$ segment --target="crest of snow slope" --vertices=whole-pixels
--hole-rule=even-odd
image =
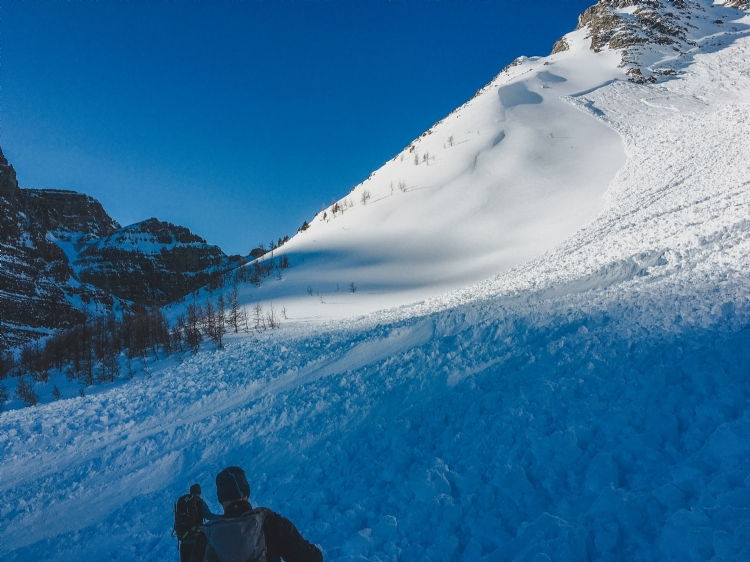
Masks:
[[[210,491],[214,474],[228,464],[244,465],[252,482],[254,502],[280,510],[325,551],[327,560],[486,560],[750,560],[747,538],[750,504],[750,258],[750,38],[745,34],[713,36],[711,54],[696,54],[679,78],[649,86],[618,81],[569,100],[617,130],[624,137],[628,160],[608,190],[603,209],[585,228],[541,257],[506,274],[447,295],[338,324],[298,326],[230,341],[225,350],[204,352],[153,376],[102,394],[4,414],[0,419],[0,553],[7,560],[164,560],[177,555],[170,534],[171,502],[196,480]]]

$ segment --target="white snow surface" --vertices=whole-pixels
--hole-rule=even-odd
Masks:
[[[171,529],[171,503],[195,481],[214,510],[213,477],[228,464],[244,466],[252,487],[251,502],[281,511],[332,561],[750,560],[750,63],[750,38],[745,30],[712,37],[710,53],[696,50],[677,78],[642,86],[623,81],[612,52],[597,57],[585,51],[584,33],[570,34],[571,52],[522,62],[415,144],[436,157],[434,163],[390,162],[363,186],[373,197],[326,223],[319,217],[285,248],[293,265],[284,278],[244,292],[247,299],[285,297],[293,317],[304,268],[315,273],[323,298],[299,297],[300,313],[276,331],[230,337],[222,350],[205,350],[106,392],[0,415],[0,556],[5,560],[177,560]],[[339,282],[343,312],[313,312],[305,298],[323,310]],[[437,291],[493,271],[502,274],[446,294]],[[414,190],[389,194],[390,177],[401,178]],[[546,84],[539,80],[540,71],[566,79]],[[543,103],[510,106],[510,99],[536,100]],[[362,287],[357,293],[344,294],[350,280]],[[479,126],[456,123],[482,115]],[[750,17],[732,23],[747,31]],[[557,143],[566,131],[580,136]],[[402,304],[374,312],[379,303]],[[452,133],[455,146],[440,148]],[[501,120],[490,121],[492,103]],[[373,296],[360,303],[371,282]]]
[[[274,259],[286,254],[291,264],[280,282],[270,279],[259,289],[247,287],[244,300],[284,306],[293,322],[316,322],[345,318],[417,301],[476,283],[517,266],[563,242],[602,210],[605,189],[626,160],[622,139],[614,130],[564,100],[567,96],[592,89],[616,78],[625,79],[618,52],[592,53],[579,30],[573,51],[546,58],[524,59],[524,63],[501,73],[471,100],[431,128],[337,203],[346,209],[333,215],[332,205],[318,213],[308,228],[274,253]],[[371,196],[365,204],[361,199],[365,191]],[[351,282],[357,287],[356,293],[349,292]]]

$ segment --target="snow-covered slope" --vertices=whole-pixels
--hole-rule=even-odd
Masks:
[[[565,240],[602,210],[604,191],[626,159],[621,138],[609,127],[569,103],[565,98],[597,87],[614,79],[627,79],[618,52],[595,53],[588,48],[581,29],[569,51],[545,58],[520,59],[481,90],[473,99],[427,131],[348,195],[317,214],[308,230],[301,232],[274,254],[288,256],[291,266],[280,283],[269,282],[246,293],[245,300],[272,302],[285,306],[292,321],[340,318],[419,300],[474,283],[508,270],[548,250]],[[352,281],[359,288],[353,295],[348,288]]]
[[[540,256],[478,284],[406,306],[326,324],[285,323],[280,330],[229,339],[224,350],[207,350],[109,392],[3,414],[0,418],[0,556],[9,560],[166,560],[177,555],[170,535],[171,502],[195,481],[210,491],[214,475],[225,466],[238,463],[249,472],[254,502],[280,510],[335,561],[749,560],[747,536],[750,506],[750,182],[750,16],[701,1],[705,14],[720,9],[727,29],[696,43],[695,50],[668,62],[680,75],[650,85],[618,80],[588,91],[572,88],[559,107],[619,133],[627,156],[586,223]],[[371,201],[324,224],[321,218],[289,248],[289,254],[319,227],[321,239],[357,210],[375,214],[404,192],[375,201],[380,171],[370,181]],[[573,71],[556,70],[563,56],[512,67],[544,70],[573,82]],[[293,267],[281,281],[266,280],[261,291],[292,282]],[[587,32],[568,35],[572,58]],[[459,214],[464,197],[452,202]]]
[[[706,2],[639,2],[606,0],[584,14],[579,29],[563,38],[565,49],[548,57],[521,57],[478,92],[472,100],[432,127],[346,196],[320,211],[306,229],[274,254],[288,256],[291,266],[281,281],[242,291],[245,303],[284,306],[291,322],[305,322],[344,318],[435,296],[507,271],[559,245],[603,210],[605,191],[626,160],[620,135],[571,101],[612,81],[646,82],[669,79],[690,64],[696,54],[722,48],[725,38],[745,35],[745,26],[736,21],[740,10]],[[358,288],[356,294],[347,290],[352,282]]]

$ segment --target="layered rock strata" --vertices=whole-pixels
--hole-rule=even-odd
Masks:
[[[213,274],[235,268],[240,261],[239,255],[230,257],[186,228],[152,219],[123,228],[109,216],[97,200],[89,196],[70,191],[25,189],[19,187],[14,168],[10,165],[0,149],[0,349],[17,346],[54,330],[80,321],[84,310],[95,314],[139,305],[148,306],[160,305],[176,300],[208,283]]]

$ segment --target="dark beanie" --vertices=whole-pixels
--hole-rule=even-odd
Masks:
[[[218,474],[216,478],[217,496],[219,503],[241,499],[250,496],[250,486],[243,470],[237,466],[233,466],[225,469]]]
[[[190,486],[189,493],[195,495],[200,495],[201,493],[201,489],[200,484],[194,484]]]

